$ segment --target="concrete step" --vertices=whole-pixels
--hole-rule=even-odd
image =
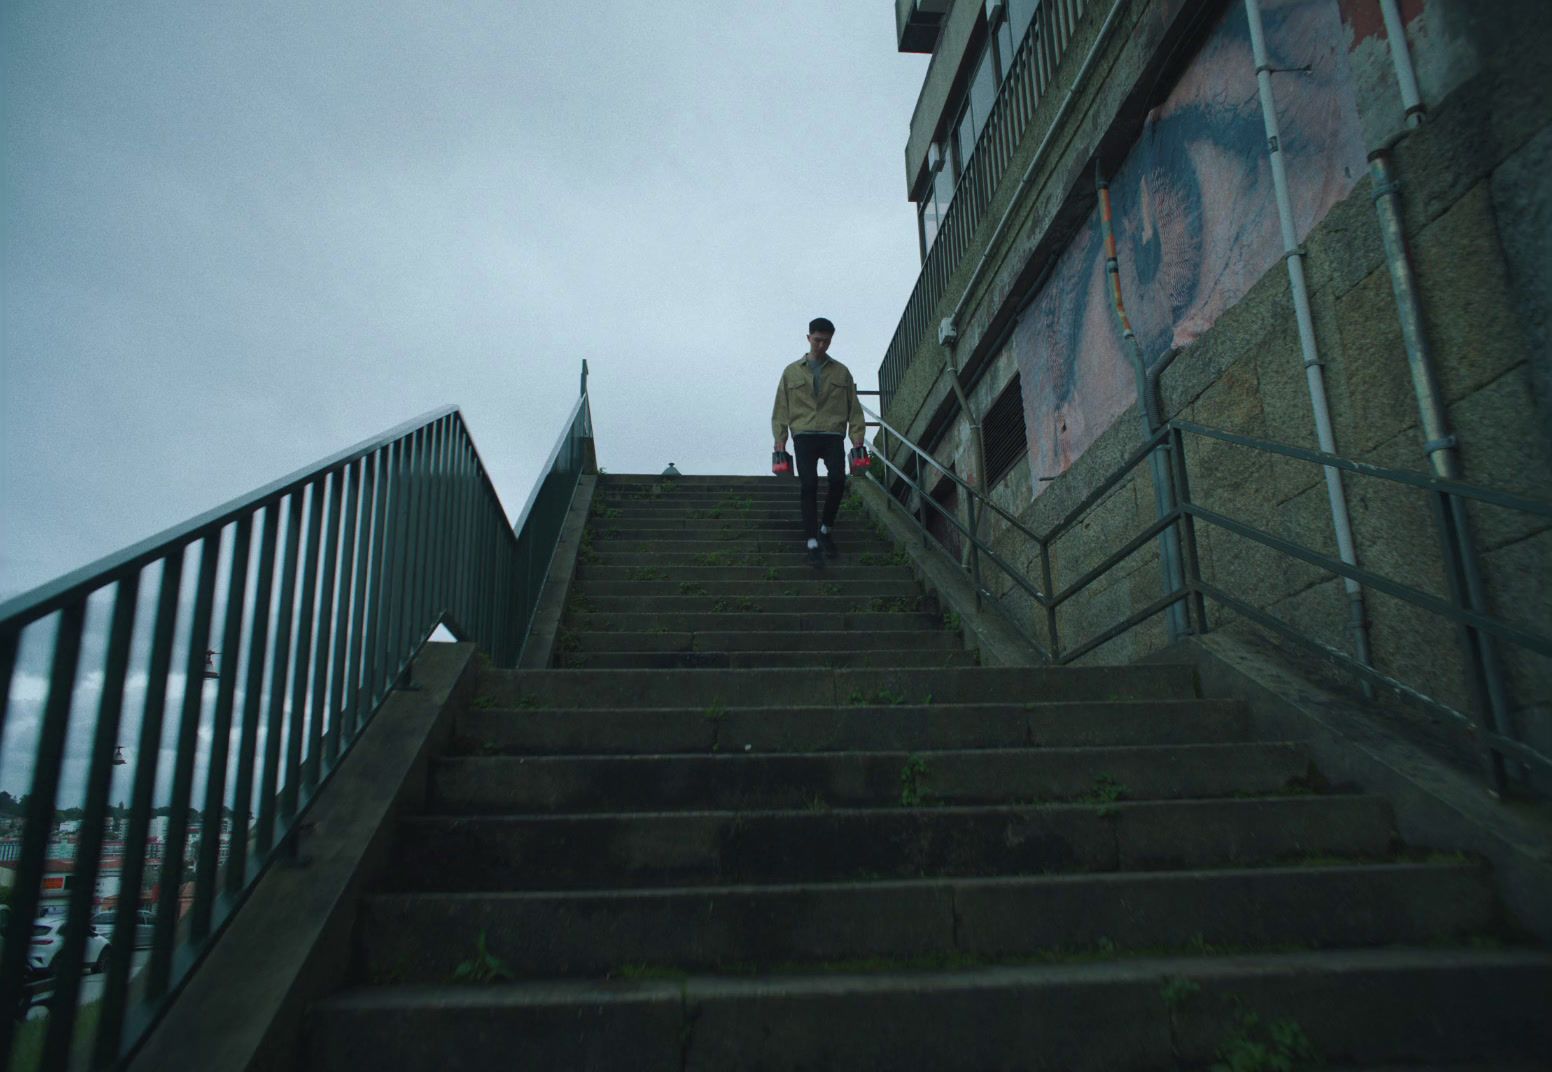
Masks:
[[[1252,1013],[1264,1023],[1291,1021],[1326,1060],[1351,1064],[1539,1061],[1552,1045],[1552,957],[1542,951],[1403,948],[1211,957],[1167,957],[883,974],[825,973],[767,978],[701,976],[632,980],[381,987],[349,990],[315,1006],[306,1031],[312,1067],[461,1072],[499,1067],[706,1070],[888,1069],[903,1072],[1018,1068],[1043,1072],[1086,1072],[1207,1066]]]
[[[693,501],[723,502],[731,505],[764,499],[781,498],[796,501],[800,493],[799,481],[790,478],[783,481],[773,480],[764,485],[684,486],[663,490],[652,488],[628,488],[605,485],[598,486],[595,496],[612,502],[649,502],[653,503]],[[819,495],[823,498],[827,491],[826,481],[821,477]]]
[[[899,668],[884,670],[813,669],[803,672],[771,669],[640,671],[484,670],[477,686],[477,702],[492,707],[680,708],[685,707],[852,706],[939,703],[1037,703],[1079,700],[1160,700],[1197,698],[1195,668],[1179,665],[1095,667]]]
[[[665,559],[681,565],[739,565],[802,564],[806,558],[806,544],[801,536],[794,534],[783,539],[754,538],[735,541],[673,540],[602,540],[593,542],[589,560],[602,564],[617,564],[614,559],[628,557]],[[872,538],[865,547],[846,546],[838,548],[843,556],[865,566],[909,565],[909,558],[895,554],[891,545],[880,539]]]
[[[591,516],[616,517],[618,512],[657,507],[697,510],[724,517],[736,516],[754,509],[781,507],[796,509],[800,507],[800,489],[795,483],[789,487],[775,491],[733,492],[687,492],[660,496],[618,493],[607,490],[594,497]],[[826,489],[822,486],[817,497],[821,508],[825,499]]]
[[[744,972],[849,961],[905,962],[953,958],[964,964],[1100,949],[1206,951],[1244,948],[1372,946],[1464,940],[1494,925],[1494,899],[1483,868],[1474,862],[1450,861],[1197,871],[552,893],[388,894],[366,898],[358,939],[363,976],[409,982],[445,982],[483,936],[487,949],[521,978],[608,976],[634,965],[698,972]]]
[[[817,596],[846,596],[855,601],[884,600],[890,605],[873,608],[881,610],[918,609],[928,601],[915,581],[882,579],[865,574],[862,579],[838,579],[827,570],[813,570],[802,575],[773,582],[766,580],[716,580],[686,577],[681,570],[671,579],[666,576],[639,580],[603,580],[592,577],[579,577],[573,582],[572,593],[583,598],[619,596],[648,597],[655,596],[700,595],[716,597],[747,596],[773,603],[777,597]]]
[[[571,614],[597,614],[610,616],[643,615],[668,618],[684,614],[724,613],[794,615],[923,615],[939,619],[934,597],[920,595],[919,589],[908,595],[825,595],[822,586],[816,594],[791,595],[760,593],[709,594],[709,585],[708,594],[688,595],[675,594],[605,595],[577,592],[567,607]],[[797,585],[782,585],[780,591],[797,590]]]
[[[1014,704],[859,705],[815,707],[729,707],[719,702],[696,708],[562,708],[543,710],[475,706],[457,714],[455,751],[466,754],[621,754],[742,752],[747,746],[751,753],[828,752],[875,749],[912,752],[1028,746],[1085,747],[1227,743],[1248,738],[1247,708],[1237,701],[1199,699],[1053,702]]]
[[[566,619],[567,627],[580,633],[597,632],[638,633],[654,630],[717,632],[747,631],[768,632],[799,631],[844,631],[850,634],[907,630],[944,630],[945,625],[941,617],[919,612],[870,612],[788,613],[732,610],[740,601],[722,600],[723,610],[715,610],[717,600],[704,600],[708,605],[699,613],[676,611],[665,613],[624,612],[571,612]]]
[[[578,670],[587,669],[629,670],[796,668],[909,668],[916,667],[966,668],[978,665],[977,653],[957,648],[935,648],[919,645],[881,649],[827,650],[673,651],[621,652],[595,651],[557,651],[555,658],[556,667]]]
[[[837,652],[875,650],[920,650],[925,652],[963,650],[963,638],[927,624],[917,628],[884,631],[754,630],[703,630],[648,632],[578,631],[566,637],[576,645],[568,651],[582,653],[640,652]]]
[[[1390,853],[1394,838],[1390,806],[1380,798],[1354,795],[1223,800],[998,806],[759,811],[716,811],[547,816],[421,816],[402,819],[389,880],[395,889],[429,891],[549,890],[691,885],[1178,869],[1270,863],[1314,856],[1378,858]]]
[[[662,561],[666,556],[640,555],[630,564],[610,565],[591,562],[578,563],[574,577],[585,582],[666,581],[707,584],[726,581],[747,581],[778,587],[784,582],[894,582],[914,586],[913,574],[907,566],[863,566],[843,557],[826,563],[821,569],[803,564],[797,556],[788,564],[750,566],[678,564]]]
[[[717,542],[746,539],[786,540],[800,537],[803,531],[801,519],[796,516],[769,524],[741,519],[710,519],[687,524],[681,519],[657,518],[626,519],[593,518],[586,527],[593,540],[601,546],[618,539],[636,539],[669,541],[690,540]],[[839,521],[835,530],[837,539],[866,540],[889,544],[887,540],[867,526]]]
[[[768,473],[741,475],[711,474],[682,474],[678,477],[663,477],[658,474],[628,474],[610,473],[601,475],[599,479],[600,485],[605,487],[640,486],[660,483],[683,487],[692,487],[705,485],[754,486],[793,479],[789,477],[780,478]]]
[[[755,754],[730,740],[729,754],[529,757],[445,757],[433,764],[427,810],[443,813],[498,814],[694,809],[786,809],[934,804],[978,804],[1209,798],[1310,791],[1311,763],[1303,746],[1289,743],[1253,743],[1083,748],[1017,748],[941,751],[928,755],[897,751]]]
[[[618,512],[605,511],[598,519],[630,522],[649,519],[676,519],[687,524],[697,524],[703,521],[734,520],[763,524],[774,521],[792,520],[800,517],[800,505],[795,494],[791,501],[785,504],[774,501],[736,510],[718,507],[711,502],[639,503],[625,503],[612,509]]]

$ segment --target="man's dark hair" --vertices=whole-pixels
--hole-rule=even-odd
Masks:
[[[808,328],[808,334],[822,333],[835,334],[835,326],[829,319],[821,317],[810,321]]]

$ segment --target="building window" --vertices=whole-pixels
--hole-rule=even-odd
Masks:
[[[1027,32],[1041,0],[1007,0],[1007,22],[1010,28],[1012,41],[1015,47],[1021,42]]]
[[[1014,36],[1008,16],[1004,10],[992,34],[996,47],[998,60],[997,69],[997,79],[999,86],[1007,78],[1020,38]]]
[[[988,490],[1004,477],[1027,451],[1027,440],[1020,377],[1017,373],[987,410],[982,419],[985,462],[987,477],[985,486]]]
[[[997,82],[994,50],[988,45],[982,51],[976,62],[975,71],[957,120],[955,137],[958,167],[956,178],[961,177],[967,168],[978,138],[986,123],[997,96]]]
[[[924,260],[936,237],[940,220],[935,197],[930,183],[919,206],[920,237],[921,255]]]

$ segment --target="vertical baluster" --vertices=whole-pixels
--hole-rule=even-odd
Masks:
[[[271,659],[265,746],[260,785],[261,808],[255,830],[255,858],[262,860],[274,845],[277,829],[283,830],[293,813],[286,810],[286,800],[294,801],[294,793],[280,785],[280,747],[285,725],[285,705],[289,675],[291,641],[301,529],[302,493],[294,490],[286,499],[286,530],[274,643]]]
[[[20,640],[21,627],[9,629],[0,630],[0,748],[3,748],[4,735],[9,712],[9,697]]]
[[[205,656],[209,644],[221,535],[218,529],[201,539],[198,576],[185,671],[185,690],[173,764],[174,776],[168,815],[168,827],[156,914],[155,936],[146,973],[146,998],[154,1000],[165,995],[169,987],[178,920],[194,768],[203,703]]]
[[[388,553],[391,541],[390,508],[397,510],[398,487],[396,483],[395,471],[401,444],[397,442],[387,446],[379,454],[379,476],[374,514],[371,572],[367,595],[369,612],[362,656],[363,676],[352,713],[357,725],[364,724],[373,706],[380,665],[387,589],[392,581],[385,571],[389,564]]]
[[[389,668],[392,678],[396,680],[408,656],[409,647],[418,628],[416,598],[419,577],[425,567],[421,559],[424,552],[425,469],[430,428],[423,428],[412,434],[407,467],[407,490],[404,517],[405,545],[400,584],[396,597],[398,624],[392,640]]]
[[[337,605],[329,689],[331,717],[325,745],[327,767],[332,768],[339,755],[343,717],[345,708],[347,658],[350,650],[351,610],[359,574],[356,570],[358,518],[361,506],[361,475],[364,463],[359,460],[340,470],[339,477],[342,484],[343,533],[340,540],[340,556]]]
[[[371,597],[375,610],[369,638],[369,671],[363,687],[363,702],[357,710],[363,725],[369,719],[379,700],[388,670],[387,659],[393,627],[394,598],[399,581],[399,568],[402,551],[402,529],[405,482],[403,473],[407,442],[402,438],[388,447],[379,504],[383,514],[383,539],[380,568],[374,572],[374,590]],[[379,565],[376,561],[378,552],[374,548],[374,568]]]
[[[434,423],[430,430],[430,444],[424,469],[425,497],[424,513],[426,521],[422,558],[417,578],[415,619],[418,623],[411,640],[417,646],[434,631],[438,613],[436,595],[439,590],[439,557],[442,535],[446,527],[441,479],[442,454],[445,447],[445,419]]]
[[[200,849],[196,865],[194,898],[190,918],[190,938],[197,943],[210,933],[219,858],[232,718],[246,594],[246,581],[250,557],[252,513],[242,516],[236,523],[228,583],[225,621],[222,637],[223,666],[219,681],[213,721]]]
[[[476,563],[474,532],[475,493],[470,456],[470,442],[460,422],[457,478],[460,503],[456,566],[458,598],[457,617],[463,633],[462,639],[473,642],[477,636],[477,625],[474,600]]]
[[[32,924],[36,914],[71,707],[86,609],[83,597],[60,610],[49,683],[25,820],[22,849],[17,864],[10,924],[7,930],[0,966],[0,1008],[7,1012],[0,1020],[0,1057],[8,1056],[14,1023],[8,1012],[17,1006],[30,944]]]
[[[147,845],[160,750],[182,580],[184,549],[174,547],[163,560],[148,669],[147,687],[137,745],[136,762],[114,934],[136,933],[148,852]],[[104,983],[93,1067],[103,1069],[116,1065],[122,1041],[129,978],[136,942],[115,942],[111,948],[109,969]]]
[[[432,489],[431,542],[423,583],[422,598],[423,613],[428,627],[433,627],[447,610],[446,559],[447,542],[451,526],[451,504],[447,473],[453,423],[449,417],[437,423],[436,443],[429,475]]]
[[[342,487],[345,477],[345,468],[338,468],[328,478],[327,530],[323,544],[323,569],[317,618],[318,628],[313,664],[313,682],[311,706],[310,735],[304,785],[310,795],[319,785],[323,769],[324,725],[328,713],[327,694],[329,660],[333,638],[331,627],[333,623],[337,564],[340,554],[340,533]],[[317,486],[320,493],[324,488],[321,481]]]
[[[310,484],[305,528],[305,549],[293,671],[291,675],[291,704],[290,727],[287,739],[285,778],[287,806],[293,815],[301,802],[301,764],[303,744],[308,734],[307,705],[315,615],[319,546],[321,535],[324,487],[321,479]],[[321,716],[315,711],[311,716],[316,719]]]
[[[342,722],[341,738],[346,744],[354,738],[364,686],[365,665],[368,661],[370,621],[376,573],[380,565],[380,549],[384,488],[379,476],[386,463],[386,451],[378,451],[363,461],[363,495],[360,506],[361,518],[358,536],[357,577],[348,670],[341,694],[345,712]]]
[[[244,693],[241,737],[239,745],[230,846],[225,888],[230,894],[241,890],[247,877],[249,812],[252,807],[258,732],[261,725],[263,681],[267,662],[280,508],[278,499],[264,508]],[[270,814],[269,823],[273,822],[274,799],[261,797],[257,804],[259,816]]]
[[[72,1047],[86,942],[103,845],[114,753],[118,738],[124,687],[139,590],[139,572],[130,572],[116,586],[102,692],[92,744],[85,803],[66,918],[68,922],[63,946],[53,963],[54,988],[42,1064],[44,1068],[66,1068]]]

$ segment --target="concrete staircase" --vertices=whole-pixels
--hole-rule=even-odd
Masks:
[[[387,886],[365,898],[357,935],[358,985],[313,1008],[307,1050],[312,1069],[1118,1069],[1302,1067],[1318,1052],[1332,1068],[1543,1068],[1552,1051],[1552,957],[1509,940],[1482,864],[1399,845],[1386,801],[1326,786],[1298,743],[1252,740],[1240,705],[1199,698],[1188,667],[979,668],[904,564],[858,512],[842,513],[840,558],[818,572],[803,563],[793,482],[770,479],[601,477],[554,670],[484,673],[476,699],[459,715],[456,749],[434,767],[428,812],[402,820]]]

